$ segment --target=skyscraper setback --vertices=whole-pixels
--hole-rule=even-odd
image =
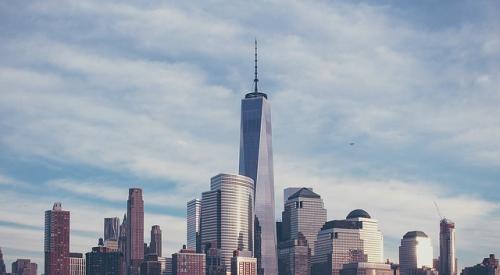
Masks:
[[[255,231],[254,229],[255,239],[254,254],[258,262],[258,274],[274,275],[278,273],[275,216],[274,183],[272,144],[271,109],[266,94],[258,91],[257,63],[257,43],[255,40],[255,67],[254,90],[253,92],[246,94],[241,104],[241,124],[239,166],[239,174],[249,177],[254,180],[255,190]]]
[[[142,195],[142,189],[138,188],[129,188],[129,195],[127,203],[127,245],[126,249],[127,257],[127,275],[140,275],[140,266],[144,258],[144,203]]]
[[[445,218],[440,221],[440,239],[439,274],[442,275],[457,275],[457,264],[455,246],[455,223]]]
[[[44,275],[54,275],[69,274],[69,259],[70,237],[70,212],[62,210],[62,206],[60,202],[55,202],[52,209],[45,212],[45,225],[44,248],[45,264],[44,266],[45,270]]]

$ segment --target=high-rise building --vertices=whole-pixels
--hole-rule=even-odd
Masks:
[[[104,242],[100,238],[98,247],[93,247],[91,252],[86,253],[86,260],[85,258],[86,266],[86,275],[121,275],[126,274],[125,269],[125,265],[123,259],[123,254],[118,251],[114,251],[104,246]]]
[[[201,253],[202,250],[201,245],[200,228],[201,206],[201,200],[193,199],[187,203],[187,248],[194,250],[198,253]]]
[[[126,253],[127,241],[127,217],[125,213],[121,224],[119,227],[118,249],[118,250],[123,253],[124,257],[126,257]]]
[[[439,273],[441,275],[457,275],[457,264],[455,242],[455,223],[447,219],[442,219],[440,222],[440,251],[439,262],[440,266]]]
[[[495,258],[495,254],[490,254],[488,258],[484,258],[482,263],[476,265],[471,267],[467,267],[462,270],[461,275],[500,275],[500,269],[499,260]]]
[[[257,275],[257,259],[253,257],[252,256],[250,252],[245,252],[237,250],[233,252],[233,257],[231,260],[231,275]]]
[[[275,219],[274,182],[272,140],[271,113],[271,108],[266,94],[258,91],[257,62],[257,42],[255,42],[255,67],[254,90],[253,92],[246,94],[241,104],[241,125],[239,165],[239,174],[249,177],[254,180],[255,186],[255,224],[254,222],[255,246],[254,254],[258,259],[258,274],[275,275],[278,271],[277,251]]]
[[[162,275],[172,275],[172,258],[166,257],[160,257],[159,260],[161,265],[162,271]]]
[[[150,234],[151,236],[149,250],[149,254],[154,254],[158,256],[158,257],[162,257],[162,232],[159,225],[153,225],[151,229],[151,233]]]
[[[400,275],[410,275],[417,269],[425,267],[429,268],[433,268],[433,251],[431,241],[429,237],[425,233],[421,231],[410,231],[404,235],[399,248],[399,253]]]
[[[383,263],[383,236],[378,227],[378,222],[374,219],[365,211],[361,209],[357,209],[350,212],[345,220],[335,220],[326,222],[319,233],[315,247],[315,253],[312,257],[312,274],[317,275],[322,275],[327,274],[338,275],[344,264],[358,262]]]
[[[70,271],[69,275],[85,275],[86,273],[86,267],[85,258],[84,258],[82,253],[70,253],[69,258]]]
[[[172,275],[206,275],[205,264],[205,254],[197,253],[193,250],[188,249],[184,246],[178,253],[172,254]]]
[[[222,256],[221,249],[219,249],[215,247],[211,247],[207,249],[205,249],[206,261],[206,274],[209,275],[224,275],[228,274],[225,272],[229,271],[223,261]],[[216,244],[215,242],[214,245]]]
[[[37,265],[36,263],[32,263],[30,259],[17,259],[16,261],[12,263],[12,275],[37,275]]]
[[[3,255],[1,247],[0,248],[0,275],[4,275],[6,272],[6,268],[5,263],[3,257]]]
[[[288,187],[283,190],[283,201],[284,199],[283,205],[286,205],[286,203],[289,197],[297,192],[304,187]],[[310,191],[314,191],[313,190],[312,188],[306,188],[309,189]]]
[[[308,244],[306,237],[299,231],[297,238],[292,239],[279,243],[279,275],[311,275],[311,267],[310,263],[311,255],[311,250]]]
[[[60,202],[55,202],[52,209],[45,212],[45,234],[44,239],[45,275],[54,275],[69,274],[69,260],[70,234],[70,212],[62,210],[62,206]]]
[[[222,263],[230,270],[232,255],[234,250],[247,251],[253,251],[253,207],[254,185],[252,179],[245,176],[229,174],[219,174],[211,178],[211,191],[203,192],[202,197],[201,220],[201,241],[204,249],[215,248],[220,249]]]
[[[112,217],[110,218],[105,218],[104,221],[104,240],[105,242],[110,240],[114,241],[118,241],[119,239],[120,219],[117,217]]]
[[[129,188],[129,195],[127,203],[127,246],[126,250],[127,256],[127,263],[128,275],[139,275],[140,266],[144,258],[144,203],[142,195],[142,189],[138,188]]]
[[[315,193],[309,188],[302,188],[288,197],[282,216],[282,232],[284,240],[290,240],[297,239],[299,233],[302,233],[305,237],[312,251],[312,255],[314,255],[314,248],[318,234],[324,224],[325,224],[327,216],[327,212],[323,205],[323,201],[319,195]]]
[[[141,275],[162,275],[162,264],[159,259],[162,257],[159,257],[155,254],[150,254],[145,257],[145,258],[141,265],[140,272]]]

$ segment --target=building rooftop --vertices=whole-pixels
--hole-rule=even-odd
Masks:
[[[309,189],[307,188],[301,188],[300,190],[291,195],[288,199],[292,199],[300,197],[313,198],[320,198],[320,196]]]
[[[362,218],[366,218],[370,219],[371,217],[365,210],[361,209],[356,209],[352,211],[351,211],[346,218],[347,219]]]
[[[403,238],[406,239],[410,238],[423,237],[428,237],[424,232],[420,231],[410,231],[406,233]]]

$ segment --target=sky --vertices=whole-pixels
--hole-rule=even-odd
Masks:
[[[330,219],[343,219],[352,209],[363,208],[377,221],[384,236],[384,257],[397,262],[399,241],[407,231],[422,230],[431,236],[435,258],[438,254],[440,216],[433,203],[438,203],[441,215],[455,221],[459,268],[476,264],[493,252],[500,256],[500,65],[500,1],[233,1],[229,4],[218,1],[0,1],[0,243],[8,269],[16,258],[32,258],[43,273],[43,237],[44,213],[58,200],[71,214],[71,252],[88,252],[102,235],[104,217],[124,217],[129,186],[143,188],[145,204],[145,241],[149,242],[149,230],[154,223],[162,227],[164,255],[176,252],[186,241],[185,203],[209,190],[210,178],[219,173],[238,173],[240,102],[246,92],[252,91],[254,37],[259,43],[259,88],[269,95],[272,112],[277,220],[283,207],[283,188],[299,186],[311,187],[322,196]]]

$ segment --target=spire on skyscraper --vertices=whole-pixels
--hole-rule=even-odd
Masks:
[[[258,76],[257,55],[257,39],[255,39],[255,62],[254,83],[254,93],[258,94]]]

